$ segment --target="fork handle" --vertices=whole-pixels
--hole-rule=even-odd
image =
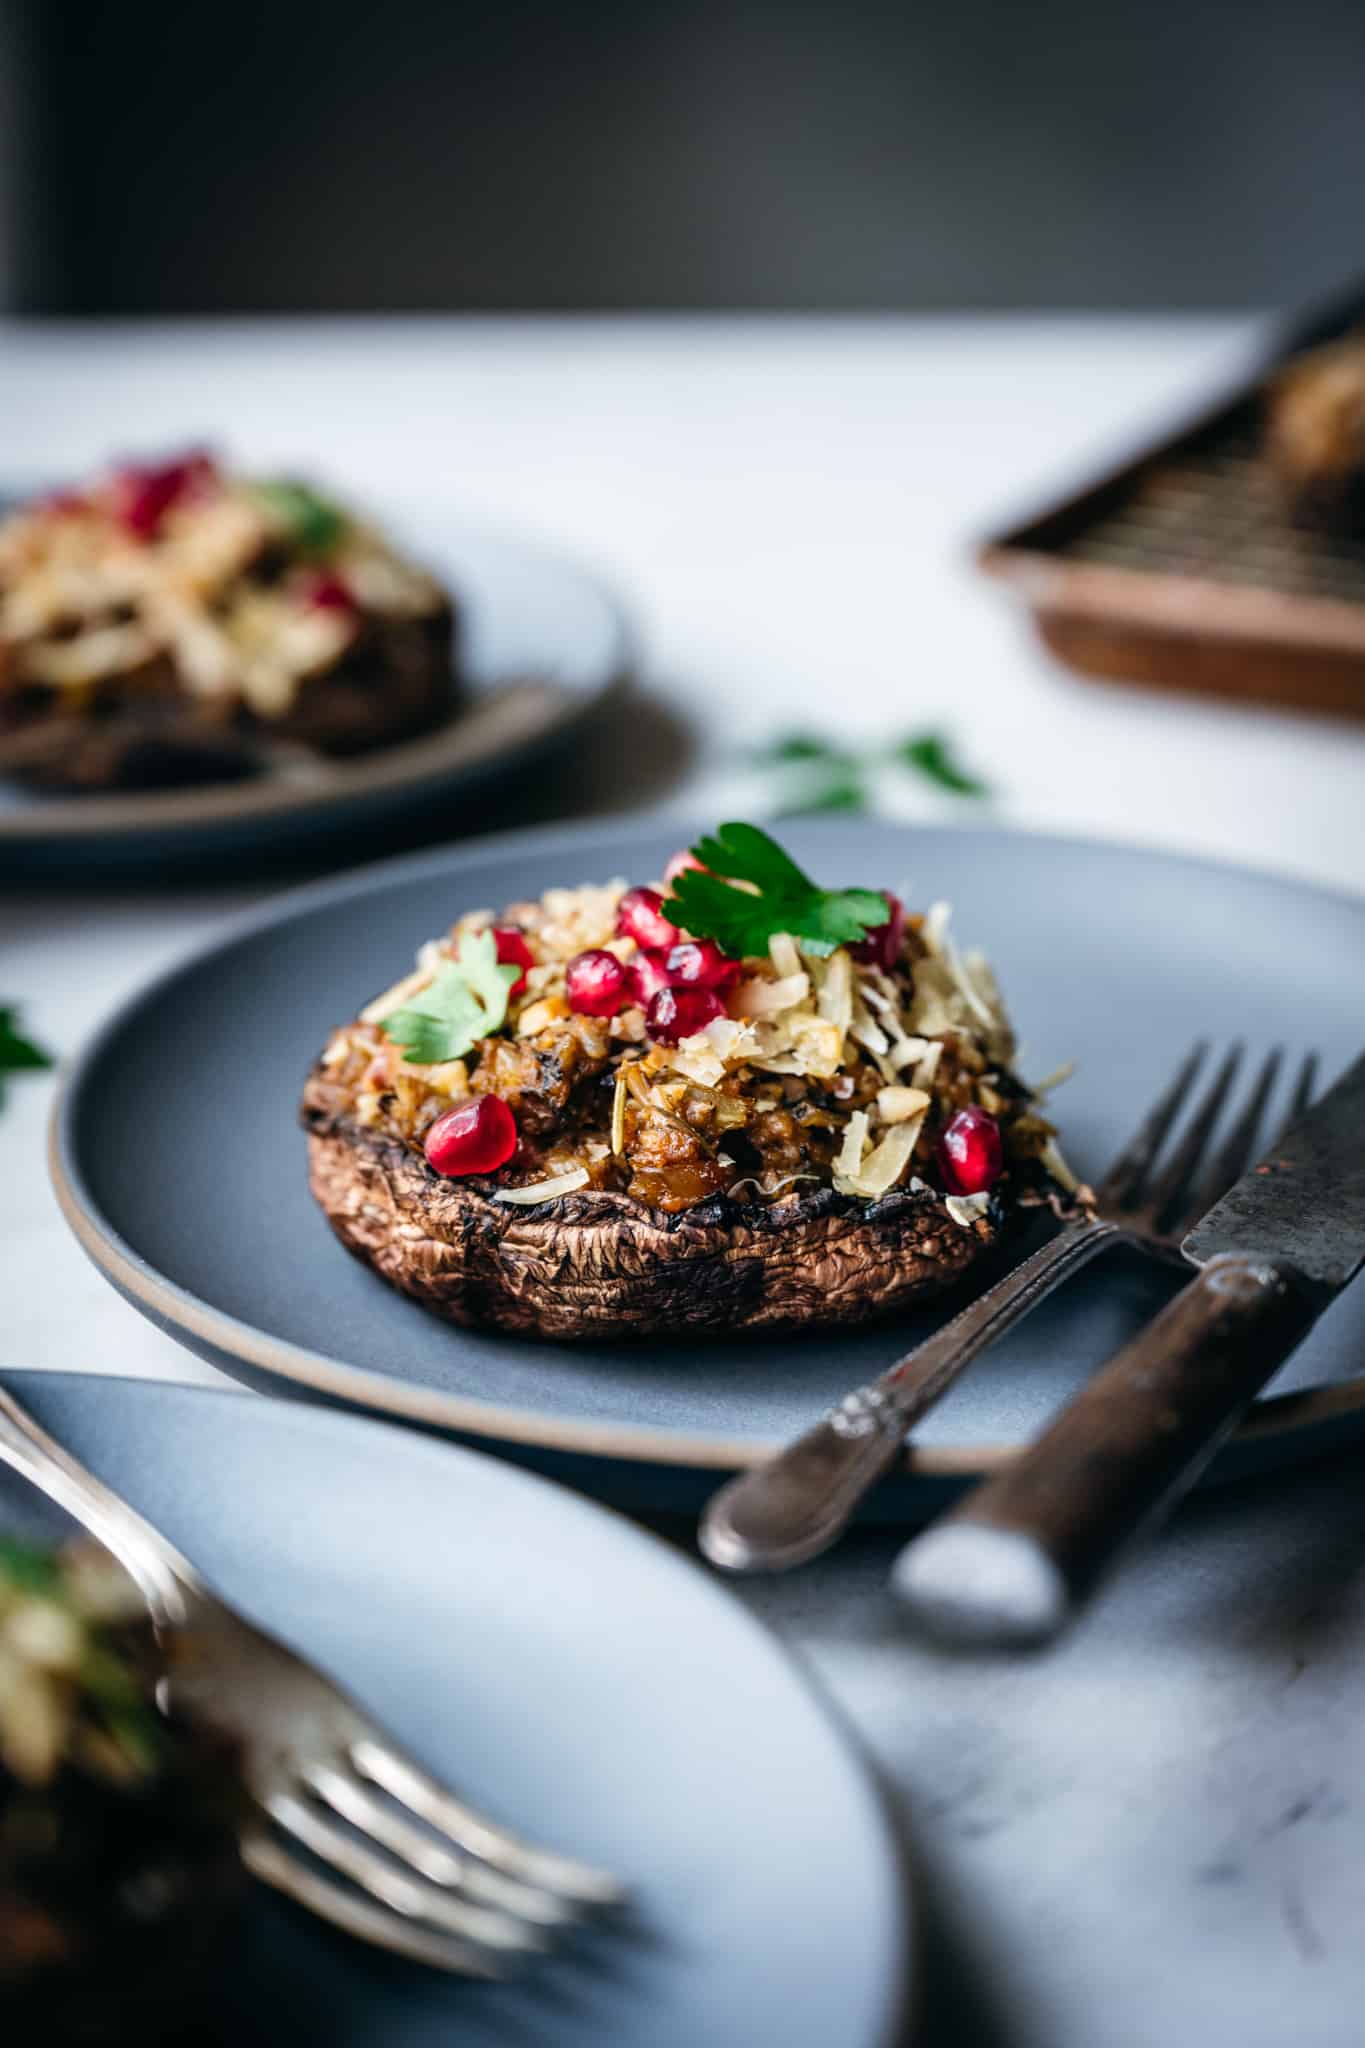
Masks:
[[[893,1570],[893,1585],[921,1625],[941,1638],[980,1645],[1032,1644],[1056,1635],[1129,1538],[1183,1493],[1263,1385],[1308,1332],[1322,1304],[1309,1298],[1291,1271],[1269,1260],[1229,1254],[1216,1257],[1140,1334],[1105,1365],[1029,1448],[904,1549]]]
[[[193,1568],[156,1530],[59,1444],[6,1388],[0,1386],[0,1462],[9,1466],[70,1514],[88,1532],[118,1558],[138,1586],[159,1620],[183,1620],[186,1594],[199,1588]]]
[[[1067,1224],[1012,1271],[874,1381],[852,1393],[789,1446],[725,1484],[709,1501],[699,1528],[699,1545],[711,1562],[729,1571],[783,1570],[820,1555],[837,1540],[863,1496],[897,1463],[908,1431],[945,1394],[973,1359],[1079,1268],[1124,1233],[1111,1223],[1087,1219]]]

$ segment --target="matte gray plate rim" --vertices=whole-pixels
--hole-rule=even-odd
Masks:
[[[422,1435],[385,1418],[282,1397],[270,1404],[270,1427],[346,1435],[356,1431],[381,1432],[394,1456],[430,1462],[454,1460],[477,1469],[486,1482],[526,1493],[553,1495],[559,1514],[611,1524],[618,1542],[635,1545],[656,1570],[685,1580],[728,1613],[730,1620],[774,1659],[790,1685],[812,1707],[849,1766],[883,1861],[886,1880],[903,1907],[893,1920],[894,1949],[887,1974],[892,1985],[885,2048],[902,2041],[912,2004],[919,1939],[919,1915],[910,1862],[903,1852],[876,1772],[845,1715],[777,1631],[751,1612],[720,1580],[687,1554],[622,1511],[549,1478],[470,1446]],[[4,1377],[47,1384],[159,1390],[198,1403],[226,1402],[250,1411],[261,1406],[258,1397],[243,1390],[129,1376],[6,1366]]]
[[[306,917],[315,909],[447,869],[467,878],[509,856],[561,850],[571,859],[577,847],[618,833],[656,838],[663,823],[676,823],[680,845],[706,827],[629,812],[580,823],[509,832],[373,863],[287,892],[238,920],[135,991],[104,1021],[62,1078],[49,1129],[49,1167],[62,1213],[87,1254],[119,1291],[157,1322],[277,1378],[377,1412],[501,1442],[639,1463],[731,1472],[760,1458],[780,1440],[738,1439],[638,1424],[581,1422],[397,1382],[267,1334],[207,1304],[162,1275],[126,1242],[95,1201],[80,1169],[76,1126],[81,1094],[96,1081],[104,1049],[132,1014],[221,951],[268,929]],[[1078,855],[1128,853],[1203,874],[1235,873],[1302,896],[1305,892],[1365,916],[1360,898],[1240,863],[1211,860],[1124,841],[1014,832],[998,826],[935,826],[957,839],[1028,840]],[[1267,1398],[1241,1425],[1233,1441],[1285,1435],[1365,1407],[1364,1374],[1359,1379]],[[1016,1445],[921,1445],[906,1453],[906,1468],[921,1476],[967,1477],[998,1469],[1018,1453]]]
[[[462,760],[459,749],[467,719],[495,704],[501,689],[496,682],[478,688],[472,706],[458,708],[435,732],[332,765],[329,784],[289,784],[269,777],[200,788],[45,799],[31,809],[0,813],[0,847],[80,846],[135,839],[154,831],[189,843],[205,826],[269,824],[272,819],[320,816],[375,795],[416,798],[454,781],[474,783],[569,733],[633,674],[639,660],[635,632],[608,583],[566,551],[492,531],[460,527],[468,539],[567,576],[592,593],[605,621],[610,650],[593,685],[561,688],[529,729],[494,744],[489,752]]]

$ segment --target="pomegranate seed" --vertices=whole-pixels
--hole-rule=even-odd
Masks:
[[[729,986],[740,974],[740,963],[726,956],[714,940],[704,939],[699,941],[685,941],[671,948],[665,957],[664,969],[669,981],[676,986],[716,989]]]
[[[850,946],[849,951],[858,961],[890,971],[900,958],[905,926],[905,910],[900,898],[888,892],[883,892],[892,912],[886,922],[869,930],[864,939]]]
[[[665,950],[679,941],[682,933],[661,914],[662,896],[658,891],[643,886],[627,890],[618,907],[616,927],[617,935],[631,938],[644,950]]]
[[[114,513],[124,527],[140,541],[151,541],[167,512],[185,497],[202,496],[218,484],[218,472],[211,458],[202,451],[194,451],[169,463],[152,467],[129,465],[120,470],[114,480]]]
[[[655,953],[641,952],[626,963],[626,987],[630,1001],[646,1008],[655,995],[670,984],[664,965],[664,956]]]
[[[359,609],[358,601],[350,586],[339,576],[330,572],[318,572],[303,588],[303,602],[312,608],[353,612]]]
[[[536,964],[533,954],[521,929],[516,926],[492,928],[498,963],[505,965],[517,965],[527,971]],[[509,998],[518,996],[526,987],[527,976],[525,970],[509,989]]]
[[[518,1131],[511,1109],[501,1097],[489,1093],[440,1114],[424,1136],[425,1157],[436,1172],[447,1178],[493,1172],[508,1161],[518,1144]]]
[[[569,961],[566,971],[566,993],[571,1009],[578,1013],[596,1016],[613,1016],[623,1007],[626,997],[626,974],[622,963],[606,949],[592,949],[578,953]]]
[[[663,1044],[673,1045],[705,1029],[708,1024],[724,1014],[724,1005],[713,990],[701,987],[669,987],[659,990],[646,1010],[646,1028],[650,1037]]]
[[[937,1158],[942,1177],[949,1191],[961,1195],[972,1195],[989,1189],[1003,1171],[1003,1150],[999,1128],[994,1118],[980,1107],[972,1106],[958,1112],[949,1123],[939,1144]]]
[[[690,850],[684,849],[674,854],[664,870],[663,880],[666,888],[671,886],[679,875],[689,870],[707,872],[704,866]]]

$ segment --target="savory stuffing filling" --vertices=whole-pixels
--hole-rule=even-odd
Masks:
[[[127,466],[85,488],[49,496],[0,523],[0,697],[25,695],[78,711],[112,681],[169,679],[202,709],[243,707],[264,721],[287,716],[303,684],[342,662],[370,621],[436,618],[449,602],[436,581],[396,553],[383,536],[301,482],[234,478],[204,453],[155,466]]]
[[[160,1712],[155,1690],[164,1667],[153,1627],[133,1583],[105,1552],[83,1544],[55,1553],[0,1538],[0,2011],[13,2025],[5,2040],[86,2043],[167,2040],[194,1995],[199,1972],[241,1880],[237,1840],[246,1805],[237,1745],[227,1737]]]
[[[75,1766],[115,1785],[131,1785],[153,1771],[163,1753],[166,1725],[153,1705],[145,1669],[152,1638],[146,1611],[137,1589],[114,1561],[95,1549],[56,1555],[0,1540],[0,1773],[31,1787],[50,1786],[65,1766]]]
[[[421,948],[415,970],[329,1039],[317,1080],[336,1111],[424,1156],[436,1174],[492,1177],[488,1192],[505,1203],[534,1203],[582,1189],[614,1190],[654,1210],[677,1214],[718,1196],[762,1204],[816,1185],[870,1201],[903,1187],[933,1190],[965,1228],[1014,1184],[1075,1186],[1038,1101],[1011,1069],[1015,1041],[992,972],[980,954],[960,954],[949,934],[946,904],[909,917],[887,892],[821,890],[757,827],[727,826],[672,863],[660,887],[596,886],[553,889],[537,900],[468,913]]]

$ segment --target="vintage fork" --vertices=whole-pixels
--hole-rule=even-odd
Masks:
[[[699,1531],[700,1547],[713,1564],[735,1572],[786,1569],[822,1554],[839,1537],[865,1493],[898,1462],[907,1434],[977,1356],[1071,1275],[1107,1248],[1123,1241],[1180,1265],[1178,1246],[1186,1232],[1246,1169],[1282,1060],[1277,1048],[1263,1062],[1242,1111],[1210,1161],[1204,1159],[1242,1061],[1242,1047],[1229,1050],[1169,1160],[1157,1171],[1159,1156],[1208,1056],[1208,1045],[1197,1043],[1096,1189],[1093,1203],[983,1295],[874,1381],[850,1394],[798,1439],[724,1485],[706,1505]],[[1316,1064],[1311,1055],[1299,1074],[1290,1121],[1301,1115],[1311,1099]]]
[[[213,1721],[240,1738],[254,1814],[241,1839],[243,1861],[254,1875],[361,1940],[445,1970],[486,1979],[503,1975],[518,1957],[540,1951],[589,1913],[621,1903],[625,1894],[614,1878],[575,1860],[529,1845],[458,1800],[411,1761],[328,1678],[217,1600],[182,1554],[45,1432],[11,1395],[0,1388],[0,1458],[54,1500],[119,1559],[139,1587],[164,1643],[167,1661],[164,1703]]]

